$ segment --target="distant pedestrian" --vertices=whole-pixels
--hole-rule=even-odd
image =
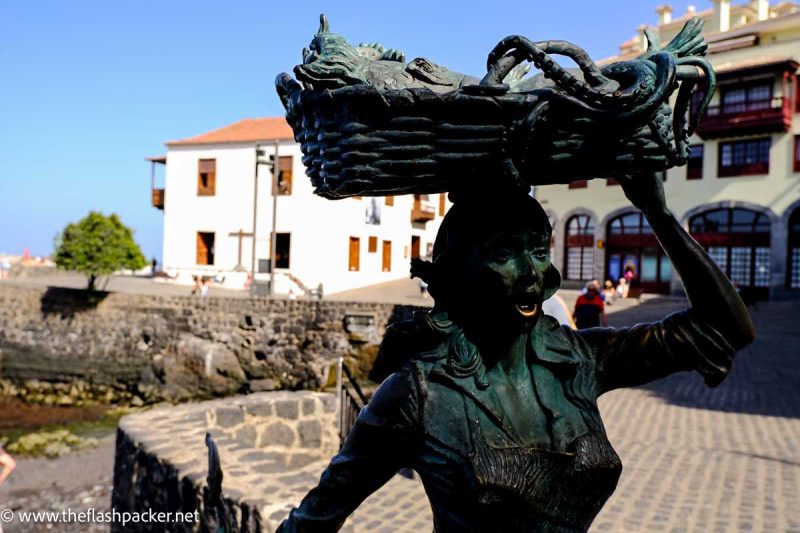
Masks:
[[[202,277],[200,281],[199,292],[200,296],[204,298],[208,296],[209,292],[209,286],[211,282],[211,278]]]
[[[428,290],[428,285],[425,281],[420,278],[419,281],[420,296],[427,299],[429,295]]]
[[[623,276],[626,282],[629,287],[631,286],[635,278],[635,274],[633,265],[627,265],[624,270]]]
[[[157,270],[157,260],[154,256],[151,261],[151,272],[154,276],[156,274]]]
[[[0,445],[0,467],[2,467],[2,470],[0,470],[0,485],[2,485],[5,481],[11,474],[16,467],[16,462]]]
[[[619,279],[617,287],[617,298],[628,298],[629,286],[626,278],[623,277]]]
[[[612,281],[607,279],[604,284],[604,289],[603,287],[602,295],[606,304],[612,304],[616,298],[617,292]]]
[[[579,296],[576,302],[573,315],[578,329],[582,329],[607,325],[603,300],[600,296],[598,288],[592,281],[586,284],[586,293]]]
[[[191,292],[191,296],[200,295],[202,282],[200,276],[195,275],[192,277],[193,281],[193,287]]]

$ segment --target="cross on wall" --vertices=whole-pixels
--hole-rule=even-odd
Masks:
[[[234,270],[239,271],[246,271],[242,263],[242,248],[243,238],[248,237],[252,237],[253,233],[244,232],[244,230],[240,228],[239,232],[234,232],[228,233],[230,237],[238,237],[238,245],[237,264]]]

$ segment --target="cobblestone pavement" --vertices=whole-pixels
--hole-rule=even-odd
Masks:
[[[796,344],[800,302],[760,303],[753,313],[759,338],[754,345],[740,353],[729,379],[717,389],[707,389],[700,378],[692,374],[675,375],[645,387],[611,392],[599,401],[610,439],[625,465],[618,488],[591,527],[592,532],[723,532],[746,531],[771,532],[800,532],[800,368]],[[420,482],[397,477],[366,501],[348,522],[347,531],[418,532],[432,530],[430,509]],[[657,319],[686,305],[682,300],[667,298],[620,306],[608,317],[611,324],[617,326]]]

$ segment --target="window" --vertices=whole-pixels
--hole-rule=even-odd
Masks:
[[[368,239],[368,253],[373,253],[377,252],[377,246],[378,240],[376,236],[369,236]]]
[[[385,205],[390,206],[394,206],[394,196],[392,195],[385,197]]]
[[[446,211],[446,194],[444,193],[440,193],[439,198],[439,214],[440,216],[444,216]]]
[[[215,196],[216,172],[216,159],[200,159],[198,162],[198,175],[197,196]]]
[[[391,272],[391,241],[383,241],[382,254],[382,272]]]
[[[728,114],[735,114],[750,111],[768,109],[771,107],[772,91],[772,82],[770,81],[747,87],[737,87],[726,89],[723,88],[721,92],[722,103],[721,112],[723,115]]]
[[[411,258],[420,258],[421,254],[421,236],[412,235],[411,240]]]
[[[769,174],[769,155],[771,142],[770,138],[719,143],[719,152],[718,175],[722,177],[765,174]]]
[[[652,234],[652,230],[647,220],[642,213],[636,212],[623,215],[612,220],[609,225],[609,231],[610,235],[629,235]]]
[[[566,237],[565,241],[566,249],[565,257],[566,261],[565,271],[567,280],[584,280],[591,279],[593,275],[594,251],[594,226],[589,215],[575,215],[566,222]]]
[[[357,237],[349,237],[349,271],[359,271],[360,265],[360,239]]]
[[[380,225],[381,223],[382,204],[378,197],[369,197],[365,203],[365,223],[371,225]]]
[[[691,180],[702,179],[703,167],[703,157],[704,149],[703,145],[694,145],[689,148],[690,150],[687,165],[687,179]]]
[[[196,237],[196,264],[201,265],[214,265],[214,253],[215,233],[211,232],[197,232]]]
[[[796,208],[792,214],[789,221],[788,256],[789,265],[787,271],[787,284],[789,289],[800,290],[800,208]]]
[[[290,233],[276,233],[275,260],[275,268],[281,268],[286,269],[290,268],[290,247],[291,237]]]
[[[794,141],[794,161],[793,170],[796,172],[800,172],[800,135],[796,135]]]
[[[701,213],[691,218],[689,222],[690,231],[696,240],[706,248],[711,258],[737,287],[755,289],[763,296],[767,295],[771,280],[770,221],[765,214],[742,208],[720,208]]]
[[[293,173],[293,156],[280,156],[278,166],[278,177],[277,187],[274,189],[277,195],[291,195],[292,191]]]
[[[793,80],[795,87],[795,111],[800,113],[800,76],[795,76]]]
[[[588,184],[588,180],[575,180],[577,181],[573,181],[568,184],[568,189],[572,189],[587,188]]]
[[[754,234],[759,233],[768,234],[770,230],[770,222],[766,215],[746,209],[736,208],[722,208],[708,211],[692,217],[689,224],[690,232],[694,234],[715,233],[731,233]]]

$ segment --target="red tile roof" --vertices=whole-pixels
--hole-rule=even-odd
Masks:
[[[166,142],[167,146],[176,146],[202,144],[237,143],[255,142],[260,141],[289,140],[294,138],[292,130],[283,117],[269,117],[265,118],[252,118],[244,119],[219,129],[184,139]]]

